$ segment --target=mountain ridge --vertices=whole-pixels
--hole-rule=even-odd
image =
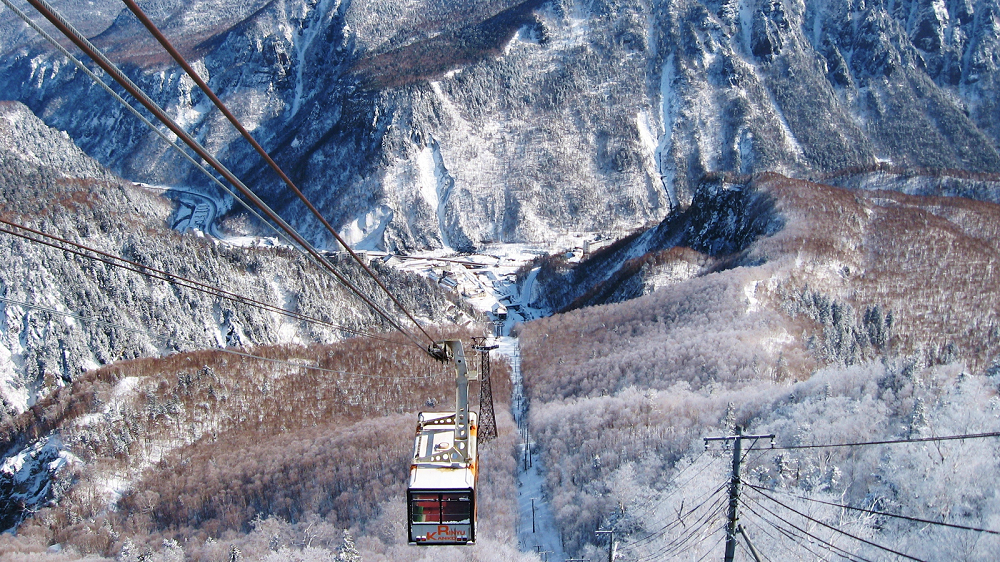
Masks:
[[[997,1],[944,2],[942,16],[915,0],[849,10],[848,3],[672,0],[648,4],[630,1],[476,2],[455,21],[453,3],[425,0],[405,9],[423,11],[417,20],[383,18],[397,9],[383,3],[260,3],[225,30],[225,19],[200,17],[196,7],[173,6],[157,16],[179,44],[201,44],[194,63],[339,229],[356,233],[351,242],[391,249],[442,247],[446,241],[465,251],[493,241],[540,241],[570,227],[599,231],[640,226],[687,207],[703,174],[773,171],[803,178],[887,162],[897,166],[1000,173],[998,107],[989,93],[996,81],[1000,35]],[[52,125],[70,132],[88,152],[133,182],[198,185],[203,182],[119,109],[107,104],[67,104],[95,96],[86,80],[41,48],[8,43],[0,80],[9,96],[24,102]],[[304,215],[222,120],[201,108],[204,100],[176,70],[128,66],[128,72],[174,115],[187,116],[187,124],[269,200],[300,222]],[[519,14],[488,57],[437,61],[407,79],[407,72],[426,64],[410,57],[422,42],[461,37],[454,25],[472,25],[505,10]],[[423,153],[430,149],[455,188],[452,197],[430,202],[420,194],[439,187],[423,185]],[[435,78],[393,87],[370,87],[410,81],[429,72]],[[371,74],[375,59],[396,65]],[[222,0],[204,4],[229,14]],[[207,43],[196,39],[207,30],[216,35]]]

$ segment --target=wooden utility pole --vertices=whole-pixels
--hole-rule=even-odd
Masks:
[[[610,540],[609,539],[608,556],[608,562],[613,562],[615,554],[614,529],[611,530],[599,530],[594,532],[597,534],[609,534]]]
[[[706,448],[711,441],[733,441],[732,472],[729,489],[729,500],[727,517],[726,538],[724,562],[734,562],[737,534],[741,531],[738,522],[738,511],[740,487],[740,477],[742,445],[742,441],[746,439],[758,440],[763,438],[774,439],[774,435],[743,435],[741,426],[736,426],[735,435],[705,438]]]

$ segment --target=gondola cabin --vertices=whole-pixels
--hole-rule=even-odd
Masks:
[[[419,413],[407,494],[409,543],[416,545],[460,545],[473,544],[475,540],[477,516],[476,484],[478,476],[477,431],[478,420],[476,414],[468,410],[468,381],[473,377],[468,373],[461,341],[451,340],[443,342],[449,360],[454,361],[456,369],[456,408],[455,412]]]
[[[469,413],[469,435],[465,447],[467,455],[458,454],[455,445],[456,413],[423,413],[419,416],[413,461],[411,465],[408,490],[409,543],[419,545],[462,545],[475,543],[477,513],[476,486],[478,473],[476,443],[477,418],[474,412]]]

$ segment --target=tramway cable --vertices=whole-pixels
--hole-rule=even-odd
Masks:
[[[421,413],[418,417],[418,429],[407,495],[410,542],[414,544],[472,544],[475,540],[477,507],[476,482],[478,477],[477,426],[475,413],[468,410],[468,376],[461,341],[436,342],[398,299],[333,229],[256,142],[248,138],[265,159],[318,217],[353,258],[431,343],[426,347],[367,295],[343,276],[306,240],[161,109],[113,63],[43,0],[27,0],[54,26],[89,56],[106,72],[179,138],[262,211],[326,269],[409,340],[434,358],[454,362],[457,374],[456,382],[457,392],[455,413]],[[231,119],[244,136],[250,136],[230,113]],[[212,91],[198,79],[208,94]],[[188,67],[187,71],[195,78],[196,74]],[[216,99],[221,110],[226,106]]]
[[[378,313],[395,329],[402,333],[416,345],[434,357],[440,358],[440,353],[436,353],[433,340],[430,347],[426,347],[419,342],[392,317],[338,271],[306,240],[293,228],[270,208],[239,179],[174,121],[113,63],[85,38],[44,0],[26,0],[69,39],[133,96],[197,154],[209,164],[267,215],[273,221],[342,283],[358,296],[364,303]]]
[[[257,210],[248,204],[178,145],[172,141],[158,128],[102,80],[92,71],[22,11],[8,0],[0,0],[30,27],[38,33],[113,97],[156,134],[175,151],[185,158],[208,178],[261,222],[296,249],[307,259],[322,270],[324,266],[319,263],[316,258],[295,244],[289,236],[259,214]],[[383,338],[377,335],[336,325],[317,319],[308,319],[309,317],[279,308],[276,312],[330,326],[346,332],[381,340],[397,345],[402,345],[398,342]],[[26,227],[5,221],[0,221],[22,228]],[[181,278],[173,274],[168,275]],[[91,251],[98,251],[87,248]]]
[[[337,241],[378,285],[423,334],[432,344],[434,340],[398,299],[340,235],[283,170],[245,128],[242,124],[207,84],[141,9],[134,0],[122,0],[126,5],[171,56],[195,82],[240,133],[254,148],[270,167],[307,207]]]
[[[282,238],[291,246],[299,249],[292,239],[241,198],[180,146],[169,138],[165,134],[140,112],[115,91],[82,62],[9,0],[0,0],[5,5],[10,9],[23,21],[72,62],[79,69],[83,72],[144,124],[150,130],[160,137],[167,145],[185,159],[210,180],[256,218],[259,222],[272,230],[278,237]],[[303,252],[305,256],[317,266],[322,268],[311,255]]]
[[[349,333],[395,344],[399,343],[383,337],[360,330],[350,328],[315,318],[247,297],[226,291],[220,288],[155,268],[49,234],[0,218],[0,224],[5,224],[72,247],[67,248],[55,243],[37,239],[15,231],[0,227],[0,232],[75,255],[155,279],[162,280],[174,285],[217,297],[269,312],[275,313],[306,322],[322,325]],[[89,255],[84,252],[92,252],[98,256]]]

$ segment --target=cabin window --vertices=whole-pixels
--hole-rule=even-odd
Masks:
[[[419,523],[440,523],[441,513],[440,494],[414,494],[411,498],[412,521]]]
[[[471,521],[472,505],[471,499],[469,494],[441,494],[442,498],[442,507],[441,511],[442,517],[442,523],[468,523]]]
[[[415,523],[471,523],[472,513],[472,499],[470,493],[416,493],[411,495],[411,520]]]

